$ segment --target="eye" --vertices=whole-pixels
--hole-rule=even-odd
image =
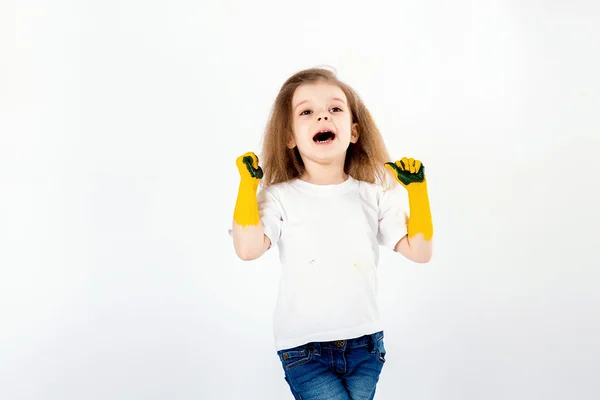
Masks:
[[[330,110],[333,110],[335,112],[336,109],[338,111],[336,112],[341,112],[342,110],[342,109],[338,107],[334,107]]]
[[[308,115],[308,113],[312,112],[309,110],[305,110],[301,112],[300,115]]]

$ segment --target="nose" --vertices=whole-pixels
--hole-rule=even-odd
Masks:
[[[319,108],[319,109],[315,111],[315,116],[317,117],[317,121],[319,122],[324,121],[331,121],[332,119],[330,114],[329,116],[329,112],[326,108],[326,107]]]

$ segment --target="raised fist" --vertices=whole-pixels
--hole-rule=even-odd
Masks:
[[[258,163],[259,163],[258,157],[252,152],[248,152],[240,156],[236,160],[236,164],[238,168],[242,180],[251,179],[256,180],[260,180],[263,176],[263,172],[261,168]]]
[[[397,161],[394,163],[391,162],[385,163],[385,167],[394,173],[394,175],[399,183],[406,187],[413,183],[421,183],[425,181],[424,165],[418,160],[411,158],[403,157],[402,159]]]

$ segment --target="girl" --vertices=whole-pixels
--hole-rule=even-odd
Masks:
[[[288,384],[295,399],[373,399],[386,354],[383,331],[377,307],[377,269],[380,245],[386,246],[415,262],[427,262],[431,259],[433,229],[423,165],[410,157],[391,163],[383,140],[369,112],[355,91],[328,70],[315,68],[301,71],[292,76],[283,84],[277,97],[265,132],[261,158],[264,173],[257,156],[251,152],[241,155],[236,162],[241,177],[234,212],[232,230],[235,253],[243,260],[255,260],[277,243],[282,268],[274,321],[275,346]],[[259,182],[264,188],[257,194]]]

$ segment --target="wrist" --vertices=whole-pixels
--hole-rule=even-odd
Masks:
[[[421,208],[425,206],[429,209],[429,203],[427,186],[425,181],[418,183],[413,183],[407,186],[407,190],[410,208],[416,207]]]

